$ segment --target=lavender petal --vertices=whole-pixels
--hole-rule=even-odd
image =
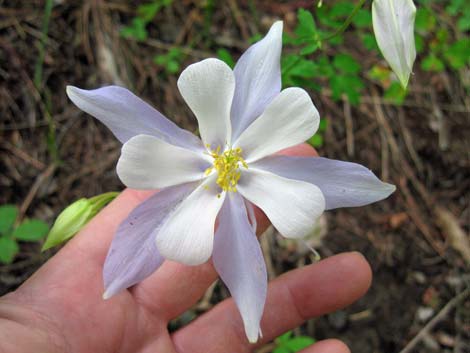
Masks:
[[[228,288],[239,310],[243,320],[246,334],[250,342],[256,342],[260,334],[260,323],[265,303],[267,291],[267,273],[261,249],[257,238],[248,219],[244,201],[239,193],[229,193],[219,214],[219,226],[214,238],[213,263],[221,278]]]
[[[387,197],[396,190],[395,186],[384,182],[377,178],[372,171],[361,165],[354,163],[318,157],[301,157],[279,156],[270,156],[254,163],[250,166],[271,172],[287,178],[309,182],[319,187],[325,197],[326,205],[326,209],[331,209],[343,207],[356,207],[366,205],[383,199]]]
[[[195,187],[195,183],[188,183],[182,185],[166,188],[155,194],[135,208],[120,225],[113,240],[104,265],[103,274],[105,289],[104,297],[108,298],[133,285],[143,280],[157,270],[164,260],[156,247],[155,238],[159,227],[169,214]]]
[[[85,90],[71,86],[67,86],[67,94],[77,107],[98,119],[109,128],[118,139],[123,143],[136,135],[143,134],[155,136],[169,143],[182,147],[197,151],[205,150],[203,144],[196,136],[189,132],[180,128],[148,104],[126,89],[118,86],[109,86],[91,90]]]
[[[283,26],[282,21],[275,22],[266,36],[260,41],[251,46],[239,59],[234,69],[236,87],[231,111],[232,127],[232,141],[235,141],[238,137],[265,109],[274,97],[278,95],[281,89],[281,79],[280,58],[282,46],[282,30]]]

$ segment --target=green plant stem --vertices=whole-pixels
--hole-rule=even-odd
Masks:
[[[366,1],[367,0],[360,0],[355,7],[351,13],[347,18],[343,24],[337,29],[336,28],[335,32],[325,37],[320,39],[320,41],[324,41],[329,40],[344,32],[350,24],[357,13],[363,6]]]
[[[45,44],[46,44],[49,27],[49,25],[53,4],[53,0],[47,0],[45,5],[41,36],[39,44],[39,55],[35,66],[34,77],[34,83],[39,92],[41,87],[40,88],[42,77],[42,72],[45,53]]]

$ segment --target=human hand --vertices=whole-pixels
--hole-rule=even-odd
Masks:
[[[195,304],[217,277],[211,262],[198,266],[190,267],[167,260],[155,273],[141,283],[106,301],[102,299],[103,288],[102,269],[107,252],[116,228],[132,209],[151,194],[145,192],[127,189],[107,207],[84,229],[16,291],[0,299],[0,352],[24,352],[71,353],[80,352],[199,353],[226,352],[235,353],[250,352],[284,332],[297,326],[306,320],[344,307],[355,301],[365,293],[371,283],[371,270],[365,259],[358,253],[340,254],[285,274],[270,283],[263,319],[261,325],[263,337],[255,346],[247,342],[241,318],[232,299],[227,299],[186,326],[171,334],[167,330],[168,322],[181,314]],[[348,348],[338,340],[327,340],[318,343],[302,352],[309,353],[339,353],[348,352]],[[284,152],[293,155],[313,155],[313,150],[303,145]],[[263,215],[259,215],[259,228],[265,228],[268,222]]]

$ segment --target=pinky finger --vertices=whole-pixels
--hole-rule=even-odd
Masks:
[[[309,347],[299,352],[300,353],[350,353],[349,349],[342,341],[335,339],[328,339],[326,340],[320,341]]]

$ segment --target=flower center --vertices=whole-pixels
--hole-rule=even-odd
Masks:
[[[210,150],[209,145],[208,147],[210,155],[214,158],[213,166],[208,168],[204,174],[209,175],[214,169],[218,174],[216,182],[222,190],[236,192],[237,190],[236,186],[241,175],[240,166],[241,165],[246,168],[249,168],[242,156],[242,149],[238,147],[233,149],[229,149],[220,154],[221,149],[219,145],[216,150]]]

